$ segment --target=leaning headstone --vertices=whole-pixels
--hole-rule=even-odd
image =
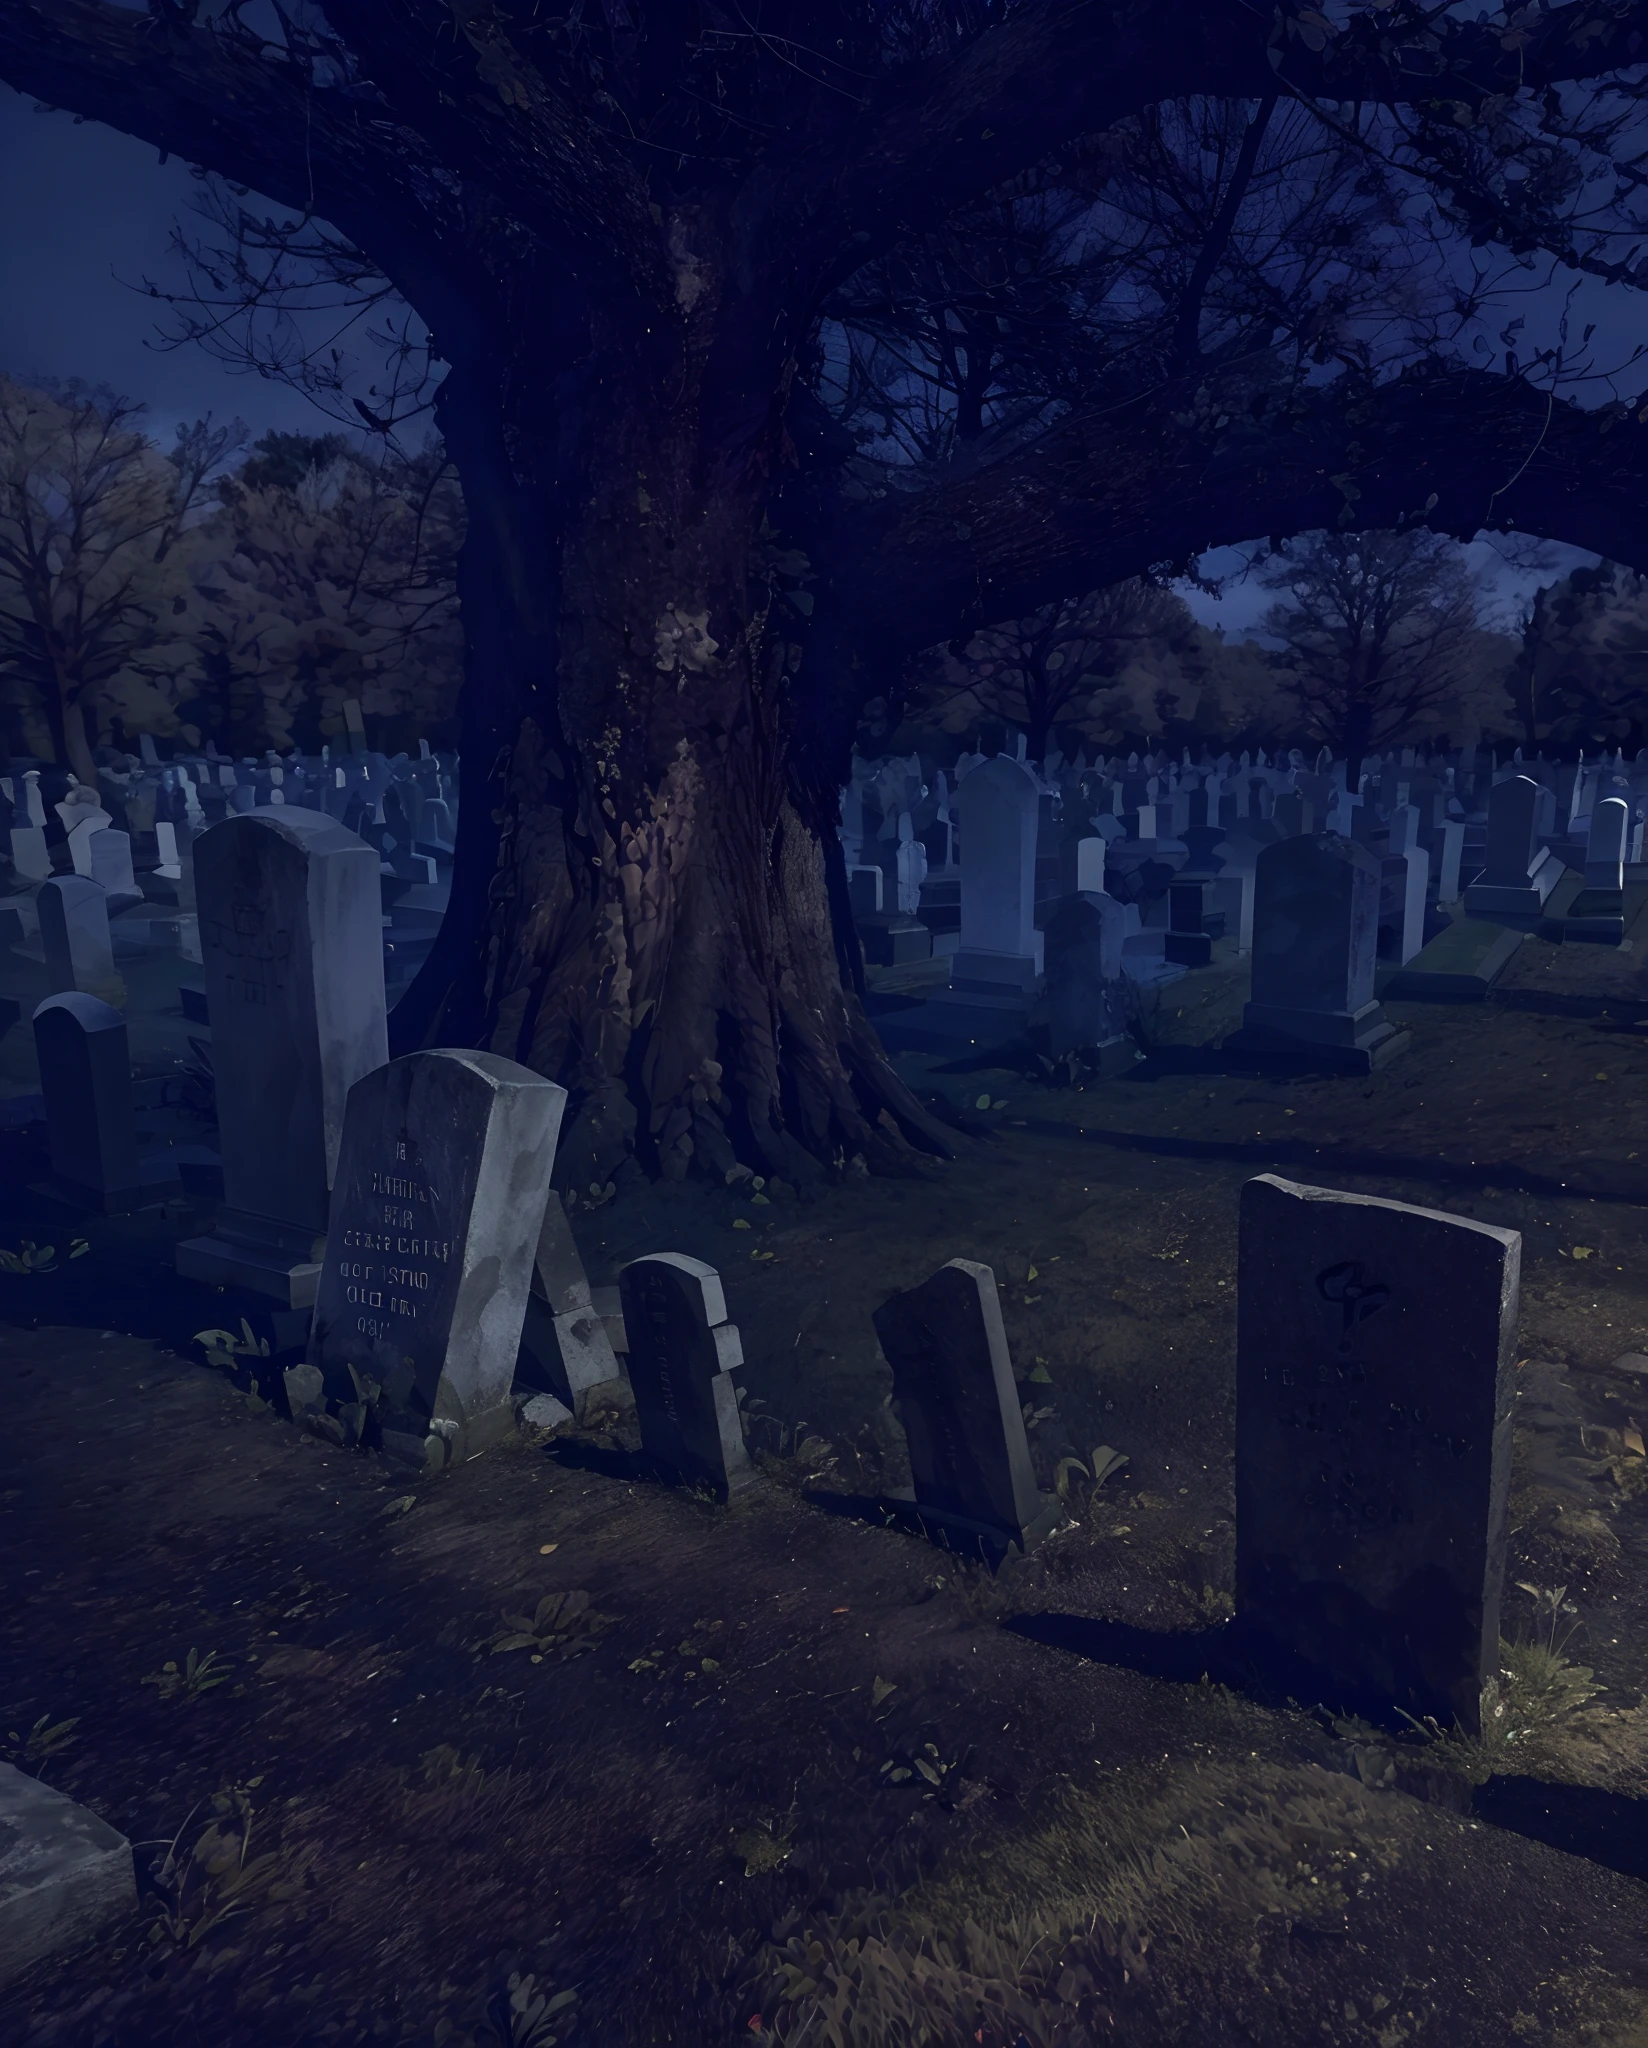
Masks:
[[[244,1285],[297,1309],[314,1302],[320,1241],[327,1229],[328,1191],[341,1139],[346,1099],[355,1081],[387,1060],[380,869],[374,850],[325,815],[284,806],[226,819],[194,841],[194,867],[226,1198],[211,1234],[178,1245],[178,1271],[211,1284]]]
[[[36,900],[48,981],[53,994],[78,990],[118,1007],[125,1003],[125,986],[114,965],[106,893],[97,883],[83,876],[52,877],[41,884]]]
[[[105,891],[111,911],[141,903],[143,898],[134,873],[129,833],[109,827],[93,832],[88,842],[89,876]]]
[[[715,1269],[683,1254],[654,1254],[625,1265],[618,1281],[628,1349],[627,1365],[645,1454],[677,1483],[705,1487],[721,1499],[749,1482],[751,1473],[731,1371],[743,1362],[737,1328],[728,1322],[723,1288]]]
[[[48,1191],[107,1213],[126,1211],[163,1197],[176,1175],[163,1164],[148,1172],[139,1159],[126,1023],[120,1011],[87,993],[71,992],[49,996],[33,1012],[33,1030],[46,1116],[53,1183]]]
[[[568,1222],[560,1195],[551,1189],[544,1208],[516,1371],[517,1383],[529,1388],[543,1386],[576,1414],[594,1388],[611,1385],[621,1374],[605,1324],[593,1306],[592,1290]]]
[[[1564,871],[1562,862],[1540,844],[1541,824],[1551,805],[1550,795],[1528,776],[1515,776],[1492,786],[1489,794],[1484,873],[1464,891],[1466,914],[1528,929],[1538,922],[1546,900]]]
[[[345,1439],[358,1439],[372,1417],[386,1454],[414,1467],[433,1468],[476,1456],[513,1426],[511,1395],[539,1225],[549,1186],[566,1091],[509,1060],[485,1053],[442,1049],[414,1053],[367,1072],[350,1090],[307,1362],[328,1413],[340,1422]]]
[[[1388,1714],[1393,1710],[1477,1731],[1483,1685],[1498,1665],[1521,1241],[1519,1233],[1395,1201],[1305,1186],[1265,1174],[1244,1185],[1240,1217],[1236,1454],[1237,1624],[1305,1673],[1329,1707]]]
[[[1055,1059],[1074,1051],[1097,1052],[1103,1069],[1133,1065],[1134,1051],[1127,1033],[1127,986],[1123,979],[1122,957],[1128,922],[1124,906],[1101,891],[1082,890],[1062,899],[1049,914],[1044,932],[1046,993],[1050,1051]]]
[[[907,1437],[914,1486],[913,1509],[923,1523],[958,1549],[974,1550],[995,1562],[1011,1544],[1026,1550],[1059,1523],[1060,1505],[1037,1491],[993,1270],[984,1265],[956,1258],[920,1286],[893,1296],[872,1317],[881,1348],[894,1374],[894,1395]]]
[[[13,1765],[0,1763],[0,1989],[10,1984],[43,1959],[80,1948],[110,1922],[133,1911],[138,1901],[131,1844],[98,1816]]]
[[[1389,1024],[1373,994],[1381,882],[1381,862],[1365,848],[1337,834],[1316,834],[1275,842],[1257,857],[1252,959],[1252,998],[1245,1007],[1242,1030],[1226,1041],[1227,1049],[1339,1072],[1365,1073],[1404,1050],[1410,1038]]]

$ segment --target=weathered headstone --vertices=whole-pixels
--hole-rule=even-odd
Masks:
[[[893,1296],[872,1317],[880,1344],[894,1374],[894,1396],[908,1440],[916,1513],[955,1546],[997,1555],[1009,1543],[1027,1549],[1059,1523],[1060,1505],[1037,1491],[993,1270],[985,1265],[956,1258],[920,1286]]]
[[[678,1483],[706,1487],[722,1498],[750,1481],[751,1473],[731,1371],[743,1362],[737,1328],[728,1322],[723,1288],[716,1270],[683,1254],[654,1254],[624,1266],[619,1283],[629,1376],[646,1455]]]
[[[1337,834],[1316,834],[1275,842],[1257,857],[1252,960],[1252,998],[1245,1007],[1242,1030],[1226,1043],[1231,1050],[1282,1054],[1335,1071],[1367,1072],[1405,1048],[1409,1037],[1390,1026],[1373,994],[1381,877],[1380,862],[1367,849]]]
[[[1563,872],[1563,864],[1539,843],[1541,827],[1553,807],[1550,794],[1530,777],[1517,775],[1492,786],[1489,794],[1484,873],[1466,889],[1464,899],[1467,915],[1530,928],[1537,923],[1546,900]]]
[[[346,1436],[357,1437],[372,1414],[387,1454],[414,1467],[440,1466],[476,1455],[513,1426],[511,1394],[536,1245],[565,1101],[565,1090],[513,1062],[482,1052],[431,1050],[408,1055],[364,1074],[349,1094],[307,1363]]]
[[[1238,1625],[1309,1671],[1326,1704],[1365,1712],[1396,1709],[1477,1730],[1481,1689],[1498,1662],[1521,1241],[1519,1233],[1389,1200],[1309,1187],[1264,1175],[1243,1187],[1240,1215],[1236,1459]]]
[[[119,1008],[125,1001],[124,984],[115,967],[110,934],[106,893],[95,881],[76,875],[49,878],[41,885],[36,899],[48,982],[54,994],[79,989]]]
[[[224,819],[194,841],[194,863],[226,1197],[212,1233],[177,1246],[178,1271],[206,1282],[247,1286],[295,1308],[312,1303],[346,1101],[353,1083],[387,1059],[379,862],[373,850],[326,816],[289,806]]]
[[[135,905],[143,900],[134,872],[129,833],[109,827],[94,832],[88,841],[89,875],[106,893],[111,911]]]
[[[1118,1065],[1133,1063],[1126,1028],[1126,992],[1121,965],[1128,918],[1124,906],[1101,891],[1083,890],[1062,899],[1049,914],[1044,933],[1047,1007],[1050,1050],[1055,1059],[1071,1051],[1095,1049]]]
[[[54,1191],[107,1213],[125,1211],[162,1196],[176,1175],[162,1165],[147,1173],[138,1153],[126,1023],[120,1011],[87,993],[71,992],[49,996],[33,1012],[33,1030],[46,1114]]]
[[[1618,946],[1625,937],[1624,874],[1631,828],[1630,806],[1624,799],[1613,797],[1600,800],[1593,810],[1587,843],[1583,887],[1560,922],[1564,939]]]
[[[516,1381],[529,1386],[544,1385],[574,1413],[592,1390],[620,1378],[620,1370],[603,1320],[594,1308],[592,1291],[559,1195],[551,1189],[544,1208],[522,1334]]]
[[[133,1911],[138,1899],[131,1844],[106,1822],[59,1791],[10,1764],[0,1763],[0,1989],[10,1984],[44,1958],[80,1948],[110,1922]]]
[[[1042,940],[1033,923],[1039,796],[1037,780],[1022,763],[1000,755],[971,772],[958,789],[956,802],[960,815],[961,918],[960,942],[952,961],[949,992],[959,1001],[1020,1008],[1034,988],[1042,965]]]

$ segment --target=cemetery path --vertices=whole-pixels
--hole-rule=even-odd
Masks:
[[[1365,1084],[1177,1074],[1053,1091],[1014,1071],[902,1063],[982,1134],[919,1182],[850,1182],[812,1205],[677,1185],[626,1196],[573,1218],[597,1285],[637,1251],[673,1247],[717,1265],[742,1332],[761,1493],[727,1511],[578,1464],[555,1442],[508,1447],[422,1486],[299,1434],[187,1355],[189,1335],[240,1307],[155,1277],[190,1213],[86,1222],[78,1261],[29,1195],[32,1136],[0,1133],[0,1246],[57,1242],[54,1271],[0,1274],[0,1371],[13,1452],[0,1493],[0,1740],[142,1844],[155,1884],[128,1925],[8,1994],[0,2037],[33,2044],[374,2043],[478,2042],[482,2002],[517,1969],[578,1997],[564,2012],[566,2045],[797,2038],[782,1952],[858,2016],[842,2041],[886,2041],[926,1937],[922,1999],[972,2039],[981,1985],[1010,1987],[1032,2043],[1343,2043],[1361,2048],[1648,2039],[1639,1803],[1648,1795],[1648,1329],[1639,1033],[1614,1018],[1434,1009],[1410,1013],[1414,1050]],[[1520,1747],[1477,1758],[1151,1672],[1229,1613],[1236,1191],[1266,1168],[1512,1225],[1525,1233],[1513,1558],[1507,1616],[1517,1636],[1557,1631],[1544,1696],[1513,1692]],[[869,1309],[958,1253],[995,1267],[1041,1480],[1109,1445],[1130,1462],[1095,1491],[1066,1468],[1074,1525],[995,1581],[907,1538],[812,1509],[804,1486],[872,1492],[902,1476]],[[1075,1655],[1066,1616],[1113,1624],[1105,1659]],[[223,1868],[251,1814],[244,1881]]]

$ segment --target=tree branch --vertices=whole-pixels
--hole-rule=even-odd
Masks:
[[[1628,406],[1584,409],[1523,382],[1484,371],[1454,370],[1409,375],[1354,395],[1336,388],[1308,395],[1282,420],[1216,422],[1189,415],[1189,393],[1157,394],[1118,410],[1070,417],[1036,444],[927,492],[843,508],[833,534],[803,543],[833,570],[818,599],[824,671],[845,676],[856,648],[874,647],[886,664],[1043,603],[1259,535],[1422,524],[1465,540],[1488,526],[1563,541],[1648,570],[1648,428]]]
[[[1464,102],[1603,74],[1648,60],[1648,0],[1578,0],[1551,8],[1526,27],[1451,19],[1417,0],[1369,11],[1326,39],[1291,8],[1256,7],[1241,0],[1028,0],[946,60],[897,72],[858,113],[825,112],[802,131],[787,158],[775,158],[752,176],[743,209],[773,222],[774,246],[804,238],[825,262],[848,270],[901,239],[933,228],[962,203],[1031,168],[1071,142],[1168,98],[1261,98],[1280,89],[1298,98],[1342,103]]]

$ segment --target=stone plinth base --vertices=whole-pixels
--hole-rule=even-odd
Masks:
[[[307,1232],[228,1208],[220,1212],[210,1235],[180,1242],[176,1248],[176,1267],[181,1276],[216,1286],[238,1286],[272,1297],[290,1310],[314,1306],[321,1268],[314,1256],[315,1240]]]

